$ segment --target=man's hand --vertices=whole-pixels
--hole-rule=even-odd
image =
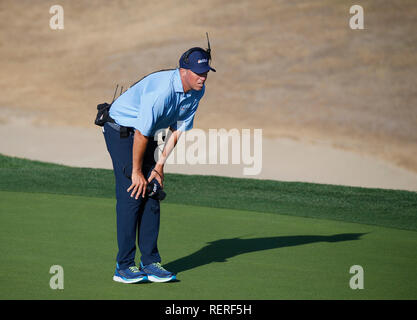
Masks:
[[[135,131],[132,153],[133,154],[132,165],[132,173],[131,178],[132,182],[131,186],[127,189],[127,193],[128,192],[132,191],[131,196],[138,199],[141,194],[144,199],[146,193],[146,189],[148,182],[143,175],[142,171],[142,167],[143,159],[148,142],[148,137],[142,135],[140,131],[136,130]]]
[[[155,178],[163,189],[164,175],[164,165],[168,157],[173,149],[176,145],[182,132],[178,130],[174,130],[170,127],[162,153],[159,158],[158,163],[156,163],[155,167],[152,171],[147,182],[151,182]]]
[[[146,194],[146,188],[148,184],[148,182],[143,175],[144,174],[140,171],[134,171],[136,172],[132,172],[132,177],[131,175],[132,182],[131,186],[127,189],[127,193],[128,192],[132,191],[131,196],[136,198],[134,199],[138,199],[141,194],[143,198],[144,198]]]
[[[152,171],[149,177],[148,182],[150,182],[155,178],[158,182],[160,185],[162,189],[163,187],[164,178],[163,165],[160,165],[158,163]]]

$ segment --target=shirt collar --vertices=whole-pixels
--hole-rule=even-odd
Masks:
[[[179,69],[176,69],[174,74],[173,85],[176,92],[184,93],[184,91],[180,75]]]
[[[193,94],[194,90],[190,90],[189,92],[185,93],[183,87],[183,86],[180,75],[179,69],[176,69],[174,75],[173,81],[173,85],[175,92],[183,94],[185,98],[187,98],[191,96]]]

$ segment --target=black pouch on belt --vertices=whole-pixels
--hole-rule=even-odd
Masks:
[[[131,131],[132,133],[132,129],[127,127],[121,126],[120,127],[120,137],[123,138],[127,138],[130,134]]]
[[[114,123],[114,120],[110,117],[109,112],[111,106],[112,105],[107,103],[103,103],[98,105],[97,106],[97,111],[98,109],[97,115],[95,120],[95,124],[99,126],[105,126],[103,125],[107,122],[111,122]]]
[[[111,104],[106,103],[102,103],[102,104],[97,105],[97,111],[98,109],[97,115],[95,120],[95,124],[102,127],[106,122],[115,123],[114,119],[111,118],[109,114],[109,109],[110,111]],[[118,126],[118,131],[120,132],[120,136],[121,138],[125,138],[129,137],[130,133],[134,132],[133,128],[121,126]]]

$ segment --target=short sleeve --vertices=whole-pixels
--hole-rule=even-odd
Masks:
[[[153,94],[148,94],[143,97],[140,106],[138,115],[134,123],[134,128],[140,131],[142,135],[147,136],[151,136],[153,132],[156,122],[158,118],[158,113],[157,96]]]

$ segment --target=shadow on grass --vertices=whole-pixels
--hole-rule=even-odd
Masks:
[[[206,246],[195,252],[189,255],[164,265],[165,269],[178,273],[205,265],[214,262],[226,262],[227,259],[241,254],[259,251],[307,244],[319,242],[337,242],[359,240],[364,233],[347,233],[328,236],[307,235],[289,236],[283,236],[247,239],[234,238],[228,239],[222,239],[210,242]]]

